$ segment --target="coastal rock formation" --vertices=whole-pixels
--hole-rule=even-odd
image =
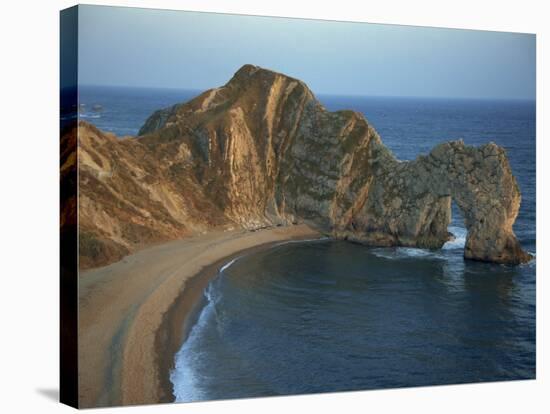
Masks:
[[[450,238],[447,228],[451,217],[451,200],[455,201],[463,213],[468,233],[464,255],[469,259],[512,264],[528,261],[530,256],[521,249],[512,228],[519,209],[521,196],[504,150],[492,143],[479,147],[468,147],[461,140],[438,145],[429,154],[412,161],[397,160],[362,114],[352,111],[327,112],[302,81],[251,65],[244,65],[225,86],[209,90],[188,102],[154,112],[141,128],[139,137],[119,139],[83,122],[79,123],[80,243],[81,266],[90,267],[115,261],[144,244],[188,236],[215,228],[241,228],[251,230],[264,227],[304,222],[334,237],[377,246],[404,246],[439,248]]]

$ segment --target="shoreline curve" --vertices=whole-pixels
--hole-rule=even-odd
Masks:
[[[317,234],[315,238],[294,237],[284,241],[273,241],[236,252],[217,261],[205,267],[188,281],[183,289],[164,315],[161,325],[157,331],[156,339],[157,361],[160,385],[159,394],[161,403],[174,402],[173,385],[170,379],[170,372],[174,369],[175,356],[184,344],[196,323],[204,307],[207,303],[204,296],[204,291],[210,282],[239,259],[252,254],[271,249],[278,246],[296,242],[309,242],[329,240],[330,238]]]
[[[174,401],[169,373],[174,363],[174,358],[191,326],[203,296],[203,290],[224,264],[239,256],[268,248],[284,241],[317,239],[324,236],[305,224],[271,228],[254,231],[239,230],[212,232],[199,236],[166,243],[141,250],[111,265],[82,272],[79,278],[79,363],[81,374],[79,388],[79,403],[81,407],[148,404]]]

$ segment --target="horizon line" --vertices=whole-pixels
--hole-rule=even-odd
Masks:
[[[427,95],[423,96],[417,95],[405,95],[361,94],[354,93],[352,94],[327,92],[318,92],[312,91],[316,97],[320,96],[370,98],[394,98],[417,99],[465,100],[488,101],[519,101],[536,102],[536,96],[532,98],[523,97],[485,97],[463,96],[439,96]],[[145,85],[147,86],[105,84],[85,83],[77,84],[78,87],[94,87],[113,88],[144,89],[178,91],[195,91],[200,93],[198,94],[217,87],[199,88],[186,87],[164,86],[157,86]],[[64,89],[71,87],[61,88]]]

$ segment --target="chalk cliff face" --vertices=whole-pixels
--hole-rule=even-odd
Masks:
[[[429,154],[407,162],[397,160],[362,114],[351,111],[327,112],[303,82],[281,74],[245,64],[225,86],[207,91],[189,102],[155,112],[141,128],[139,137],[119,139],[81,121],[79,129],[80,237],[81,266],[86,267],[109,263],[145,244],[187,236],[217,228],[253,229],[268,226],[305,222],[332,236],[378,246],[409,246],[439,248],[450,238],[447,229],[451,213],[451,199],[455,200],[464,214],[468,235],[465,250],[465,258],[503,263],[516,264],[529,260],[529,255],[522,250],[512,230],[520,205],[520,193],[503,149],[492,143],[479,147],[469,147],[458,141],[440,144]]]

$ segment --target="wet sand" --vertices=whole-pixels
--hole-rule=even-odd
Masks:
[[[224,232],[214,232],[191,238],[175,241],[141,250],[112,265],[80,273],[79,284],[79,398],[81,407],[144,404],[173,401],[168,372],[172,366],[175,352],[179,349],[202,297],[202,293],[208,282],[225,262],[252,249],[262,249],[279,242],[288,240],[317,238],[321,235],[304,224],[249,232],[239,230]]]

